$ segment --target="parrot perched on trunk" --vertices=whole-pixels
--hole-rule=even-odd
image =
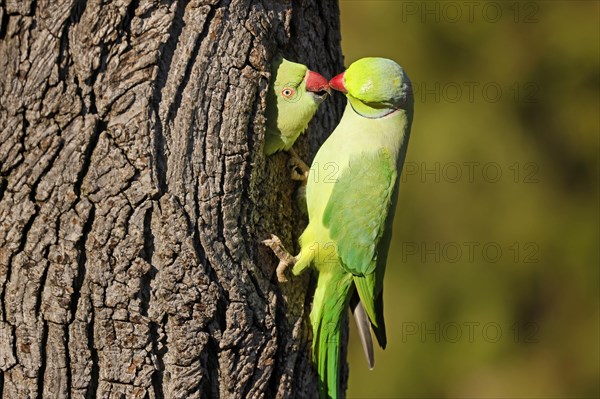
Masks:
[[[267,96],[266,116],[267,120],[266,126],[265,151],[267,156],[281,150],[289,150],[302,132],[307,128],[308,124],[330,91],[327,79],[315,72],[311,71],[304,65],[291,62],[279,56],[273,63],[271,80]]]
[[[329,83],[331,88],[345,93],[348,101],[340,123],[318,151],[313,161],[306,190],[309,223],[300,238],[301,252],[295,258],[286,253],[276,235],[266,242],[280,259],[277,274],[280,281],[285,280],[284,269],[294,263],[293,274],[298,275],[312,264],[318,270],[318,279],[310,316],[313,332],[313,357],[320,379],[320,397],[336,399],[340,396],[339,378],[340,366],[340,337],[346,310],[349,306],[354,313],[370,369],[374,364],[371,327],[382,349],[387,345],[383,313],[383,281],[400,176],[406,153],[413,116],[413,98],[410,80],[399,65],[392,60],[381,58],[365,58],[355,62],[343,73],[333,78]]]

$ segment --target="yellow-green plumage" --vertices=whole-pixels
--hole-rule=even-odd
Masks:
[[[398,185],[398,180],[405,157],[412,118],[413,106],[410,82],[400,67],[394,61],[378,58],[366,58],[353,63],[344,74],[330,81],[331,88],[336,88],[333,82],[337,79],[337,89],[347,90],[348,103],[340,123],[319,150],[312,164],[306,191],[309,223],[300,239],[301,251],[293,270],[294,274],[299,274],[311,264],[318,270],[319,274],[311,315],[313,331],[313,354],[321,381],[321,397],[339,397],[339,355],[341,324],[352,295],[357,292],[380,345],[385,348],[386,342],[382,297],[384,275]]]
[[[321,103],[325,99],[328,88],[326,79],[316,73],[311,71],[304,65],[291,62],[278,56],[273,63],[271,79],[267,96],[265,150],[267,156],[281,150],[289,150],[301,133],[305,130]]]

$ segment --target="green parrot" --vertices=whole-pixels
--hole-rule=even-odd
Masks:
[[[300,238],[301,251],[295,258],[286,253],[276,235],[266,242],[280,259],[277,274],[280,281],[285,280],[284,269],[294,263],[293,274],[298,276],[312,264],[319,273],[310,317],[313,331],[313,358],[321,381],[320,388],[321,397],[336,398],[340,396],[339,378],[340,364],[340,336],[346,309],[350,307],[355,316],[370,369],[374,364],[371,327],[380,346],[386,348],[386,335],[383,314],[383,281],[400,176],[406,153],[413,116],[413,98],[410,80],[399,65],[392,60],[381,58],[364,58],[355,62],[343,73],[333,78],[329,83],[330,87],[346,94],[348,102],[340,123],[321,147],[313,160],[306,190],[306,195],[309,223]]]
[[[307,128],[308,124],[330,91],[327,79],[315,72],[311,71],[304,65],[291,62],[281,57],[277,57],[273,63],[271,80],[267,97],[266,117],[267,121],[266,125],[265,152],[267,156],[282,150],[288,151],[302,132]]]

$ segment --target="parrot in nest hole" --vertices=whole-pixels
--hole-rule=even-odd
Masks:
[[[280,259],[277,274],[279,281],[286,281],[285,269],[293,264],[292,274],[298,275],[312,265],[319,272],[310,317],[313,333],[313,358],[319,375],[321,397],[335,399],[340,396],[340,338],[346,310],[349,306],[356,319],[363,348],[370,368],[374,366],[373,348],[371,328],[381,348],[387,346],[383,310],[383,282],[401,171],[405,159],[413,115],[414,102],[411,83],[401,66],[392,60],[381,58],[364,58],[355,62],[344,72],[334,77],[329,83],[332,89],[346,93],[347,103],[341,121],[316,154],[311,167],[306,189],[306,195],[309,223],[300,238],[301,252],[294,257],[287,253],[276,235],[265,241]]]
[[[289,61],[281,57],[276,57],[272,65],[272,74],[267,96],[266,118],[265,155],[271,155],[281,150],[289,151],[300,134],[307,128],[308,124],[316,112],[319,106],[325,99],[330,91],[327,79],[321,75],[308,69],[305,65]],[[297,156],[292,151],[291,156]]]

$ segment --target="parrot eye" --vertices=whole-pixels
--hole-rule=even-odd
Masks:
[[[288,98],[288,99],[293,97],[295,95],[295,91],[294,89],[289,87],[285,87],[282,91],[281,93],[283,97]]]

